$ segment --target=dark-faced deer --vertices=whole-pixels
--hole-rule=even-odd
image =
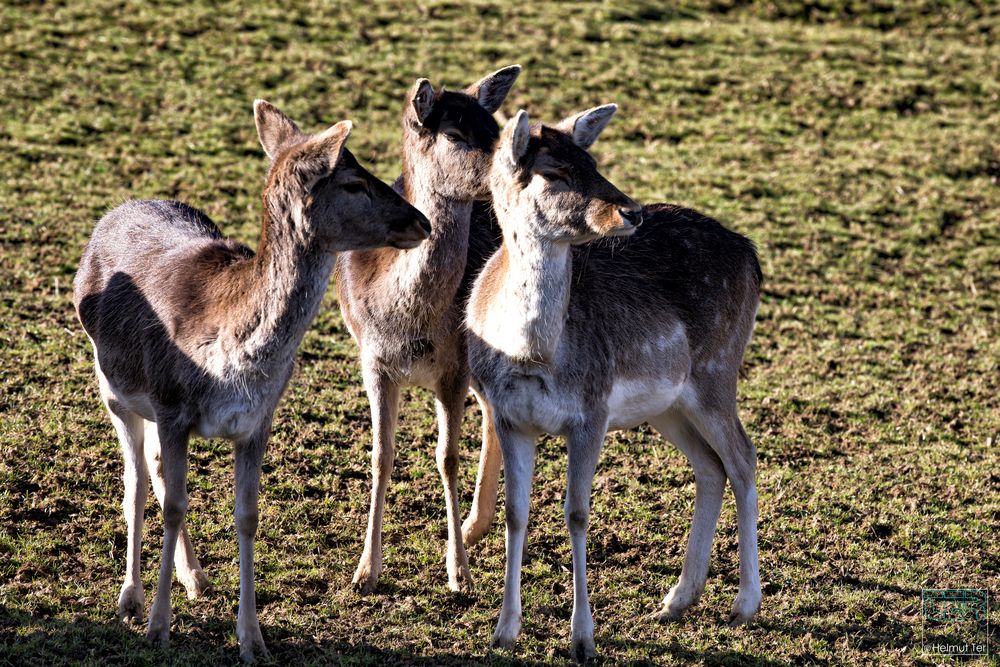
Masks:
[[[345,252],[337,266],[337,285],[343,317],[360,350],[363,380],[371,406],[373,429],[371,505],[364,550],[352,582],[363,594],[373,591],[382,567],[382,524],[384,504],[393,464],[400,389],[409,385],[425,387],[435,393],[439,434],[435,458],[444,486],[448,528],[446,567],[451,590],[467,590],[472,583],[463,544],[457,494],[458,443],[469,381],[463,324],[465,297],[472,278],[500,241],[481,225],[469,230],[474,200],[487,198],[492,151],[500,130],[492,115],[500,106],[521,70],[517,65],[498,70],[462,91],[434,91],[427,79],[419,79],[409,93],[403,116],[403,173],[397,185],[411,203],[427,215],[433,226],[430,238],[415,250],[384,249]],[[467,537],[471,541],[483,533],[489,522],[472,519]],[[492,438],[492,420],[484,419],[484,439]],[[495,498],[479,504],[495,508]]]
[[[276,406],[292,371],[295,351],[318,309],[338,251],[387,245],[412,249],[430,235],[427,218],[362,167],[344,145],[352,126],[345,120],[314,136],[301,133],[294,123],[270,104],[258,100],[253,107],[260,141],[272,161],[263,194],[262,232],[256,254],[244,245],[225,239],[206,214],[174,201],[128,201],[101,218],[84,252],[75,281],[74,301],[79,318],[93,345],[101,396],[117,432],[124,456],[125,514],[129,528],[126,573],[119,600],[119,617],[142,617],[145,599],[139,574],[143,517],[150,475],[164,514],[163,550],[155,599],[149,614],[148,637],[167,643],[171,618],[170,586],[176,551],[179,574],[191,594],[198,594],[207,582],[191,550],[183,523],[187,506],[187,449],[190,434],[235,442],[235,522],[239,541],[240,589],[237,634],[243,660],[266,653],[257,618],[254,589],[254,539],[258,524],[258,497],[262,459]]]
[[[512,647],[521,628],[520,576],[537,437],[544,432],[567,438],[568,470],[565,515],[572,546],[574,601],[571,626],[573,655],[582,661],[594,655],[593,628],[586,579],[586,542],[592,481],[606,432],[648,422],[688,457],[696,475],[696,502],[688,548],[679,582],[664,599],[659,618],[676,618],[702,594],[726,479],[732,484],[738,513],[740,583],[731,618],[735,624],[749,620],[760,606],[756,527],[755,449],[738,419],[736,397],[738,371],[754,325],[762,276],[752,242],[695,211],[663,204],[642,208],[600,175],[587,151],[617,108],[608,104],[579,114],[554,127],[530,126],[523,110],[502,130],[491,173],[492,200],[503,232],[503,244],[477,277],[467,307],[468,344],[472,376],[493,412],[504,465],[507,561],[502,609],[493,640],[497,646]]]

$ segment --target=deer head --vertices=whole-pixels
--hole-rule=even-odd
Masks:
[[[499,128],[492,115],[501,105],[521,70],[518,64],[496,71],[459,92],[441,89],[436,93],[427,79],[419,79],[409,91],[404,113],[403,163],[408,187],[428,188],[440,196],[463,201],[486,198],[489,194],[488,177],[494,145],[499,134]]]
[[[425,217],[388,186],[361,166],[345,145],[352,128],[352,121],[342,121],[315,135],[304,134],[291,119],[266,101],[258,100],[254,104],[255,119],[260,141],[271,162],[264,194],[265,210],[270,212],[289,211],[293,234],[305,242],[315,242],[329,252],[378,247],[388,245],[399,248],[413,248],[430,235],[430,224]],[[272,221],[280,220],[280,216],[270,215]]]
[[[618,108],[610,103],[569,117],[553,127],[542,125],[530,127],[527,113],[523,110],[507,123],[499,140],[491,174],[493,200],[502,225],[514,224],[525,227],[525,232],[553,241],[580,243],[604,236],[623,236],[632,234],[642,221],[641,207],[598,172],[595,161],[587,152]]]

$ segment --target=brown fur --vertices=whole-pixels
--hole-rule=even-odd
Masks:
[[[473,274],[500,240],[486,215],[478,214],[476,227],[470,231],[475,200],[488,197],[488,175],[498,128],[493,116],[521,69],[516,66],[497,71],[461,92],[434,91],[427,79],[418,80],[408,95],[403,114],[403,173],[396,187],[433,222],[431,238],[418,249],[404,252],[386,249],[345,253],[337,268],[337,286],[343,317],[360,348],[362,371],[373,414],[373,489],[365,548],[353,581],[362,593],[374,589],[381,567],[381,525],[384,500],[394,458],[394,437],[399,387],[415,383],[436,392],[439,428],[437,459],[444,486],[449,529],[447,564],[451,589],[459,590],[472,585],[459,526],[456,485],[458,433],[468,386],[468,372],[462,323],[464,296]]]
[[[74,301],[79,319],[93,344],[102,397],[117,431],[125,459],[125,506],[129,529],[126,578],[119,599],[119,616],[143,616],[144,596],[138,570],[144,508],[150,476],[164,512],[164,546],[156,597],[149,616],[148,636],[165,643],[169,637],[171,576],[176,557],[179,577],[194,597],[209,585],[195,557],[184,526],[188,436],[223,437],[235,441],[236,485],[236,523],[240,546],[240,601],[237,628],[241,657],[247,660],[266,652],[258,625],[253,590],[253,538],[256,531],[260,465],[274,410],[290,376],[295,351],[321,302],[337,251],[393,243],[410,248],[428,236],[427,219],[360,166],[344,147],[351,125],[345,121],[316,136],[303,135],[289,119],[265,102],[257,101],[255,111],[261,142],[273,160],[263,195],[262,231],[257,253],[224,237],[205,214],[177,201],[128,201],[107,214],[97,225],[80,262],[74,285]]]

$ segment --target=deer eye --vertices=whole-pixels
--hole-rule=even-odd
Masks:
[[[447,140],[453,143],[468,143],[467,137],[462,133],[456,130],[451,129],[443,131],[443,133]]]
[[[546,170],[538,172],[546,181],[553,182],[568,182],[568,177],[566,173],[560,170]]]
[[[368,185],[362,180],[348,182],[343,184],[342,187],[346,192],[354,194],[361,193],[368,193]]]

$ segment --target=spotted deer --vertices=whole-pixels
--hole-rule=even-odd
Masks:
[[[457,494],[458,443],[469,381],[463,324],[465,298],[473,276],[499,244],[499,235],[484,224],[471,225],[474,201],[488,198],[488,175],[499,128],[492,115],[499,108],[522,69],[516,65],[496,71],[461,91],[434,91],[427,79],[419,79],[409,92],[403,115],[403,172],[396,187],[432,221],[431,237],[418,248],[407,250],[385,248],[347,252],[342,256],[336,271],[340,307],[348,329],[358,344],[364,385],[369,399],[373,426],[371,503],[364,549],[352,582],[362,594],[374,591],[382,566],[382,526],[385,498],[394,461],[394,443],[401,387],[418,386],[434,391],[439,432],[435,458],[443,482],[448,529],[446,565],[450,589],[458,591],[472,587],[462,535]],[[471,542],[487,528],[473,519],[466,535]],[[492,438],[492,420],[484,419],[484,439]]]
[[[240,590],[237,631],[241,657],[247,661],[267,654],[257,618],[254,588],[254,539],[257,528],[261,463],[276,406],[290,377],[297,348],[318,309],[338,251],[384,246],[413,248],[430,235],[427,218],[361,166],[344,146],[353,125],[345,120],[316,135],[305,134],[276,108],[260,99],[253,104],[258,135],[271,163],[263,193],[262,229],[257,252],[224,237],[205,213],[175,201],[128,201],[105,215],[97,224],[81,260],[75,280],[74,302],[78,316],[92,343],[100,393],[118,435],[124,457],[125,509],[128,531],[126,573],[119,599],[119,617],[142,619],[144,595],[140,578],[141,537],[150,476],[164,514],[163,550],[155,599],[149,614],[148,638],[167,643],[171,618],[170,586],[175,557],[179,577],[192,597],[202,593],[208,582],[191,548],[184,522],[187,505],[187,449],[190,435],[233,440],[235,447],[235,522],[239,542]]]
[[[702,594],[726,479],[733,486],[738,514],[740,584],[730,620],[745,623],[757,612],[761,600],[756,531],[755,449],[737,417],[736,390],[738,373],[758,308],[761,273],[753,243],[711,219],[690,209],[661,204],[642,208],[602,176],[587,151],[618,108],[609,104],[576,115],[555,126],[530,126],[523,110],[505,126],[496,150],[490,181],[493,203],[503,234],[502,248],[490,258],[475,282],[467,306],[468,347],[472,377],[492,411],[505,471],[506,570],[502,608],[492,642],[511,648],[521,628],[520,577],[537,438],[542,432],[566,437],[568,456],[565,517],[571,539],[573,572],[572,653],[580,661],[595,655],[586,576],[586,540],[593,478],[606,432],[649,423],[687,456],[697,477],[694,517],[680,580],[666,596],[656,618],[676,618]]]

